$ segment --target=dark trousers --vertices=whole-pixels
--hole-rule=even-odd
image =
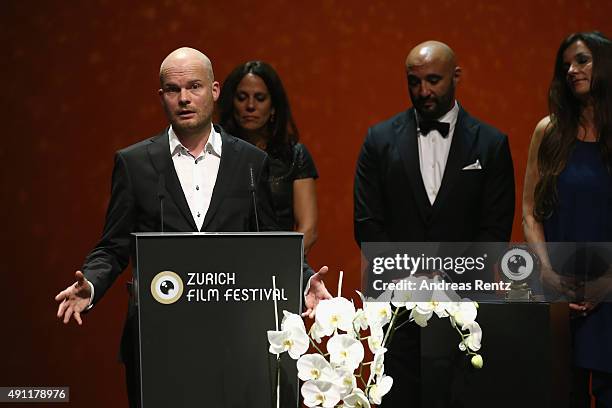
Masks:
[[[398,408],[413,407],[418,408],[421,404],[421,365],[420,342],[420,327],[412,322],[407,322],[394,333],[390,343],[386,346],[388,350],[385,356],[384,364],[385,368],[385,373],[393,378],[393,385],[389,393],[384,396],[382,400],[381,408]]]
[[[140,399],[140,375],[139,368],[137,364],[125,364],[125,372],[127,389],[129,406],[131,408],[141,408]]]
[[[123,363],[125,367],[126,382],[129,405],[130,408],[141,408],[140,363],[140,356],[138,330],[137,310],[130,297],[130,302],[128,306],[128,312],[122,336],[120,348],[120,359]]]
[[[612,374],[599,371],[593,371],[577,367],[573,367],[571,373],[572,377],[570,397],[570,408],[591,408],[591,394],[595,399],[595,408],[612,408]]]

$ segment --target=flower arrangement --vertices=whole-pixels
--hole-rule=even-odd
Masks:
[[[471,357],[471,363],[476,368],[483,367],[483,357],[476,352],[481,348],[482,331],[477,321],[477,304],[467,299],[460,299],[456,294],[434,289],[427,295],[428,301],[412,301],[412,293],[404,291],[388,291],[376,299],[367,299],[357,291],[362,300],[363,308],[356,309],[353,302],[340,296],[341,282],[338,297],[321,301],[317,307],[315,321],[307,333],[301,316],[285,311],[280,330],[268,331],[269,352],[275,354],[286,352],[297,361],[298,376],[303,382],[301,392],[305,406],[312,407],[370,408],[372,404],[380,404],[383,396],[389,392],[394,380],[384,372],[384,358],[392,333],[397,330],[396,321],[401,316],[409,312],[409,320],[424,328],[434,314],[439,318],[447,318],[460,336],[459,349]],[[374,357],[372,361],[364,362],[365,352],[365,343]],[[405,280],[426,280],[436,283],[439,278],[410,277]],[[322,338],[327,338],[326,352],[321,349]],[[306,354],[310,344],[317,353]],[[366,379],[363,371],[367,365],[370,369]]]

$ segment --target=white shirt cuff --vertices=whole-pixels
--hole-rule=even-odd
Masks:
[[[311,283],[311,279],[312,279],[314,275],[310,277],[308,281],[305,289],[303,294],[305,299],[310,289]]]
[[[93,285],[90,281],[87,280],[88,285],[89,283],[91,293],[88,307],[84,310],[87,311],[89,311],[93,306],[93,302],[95,291],[95,289]]]

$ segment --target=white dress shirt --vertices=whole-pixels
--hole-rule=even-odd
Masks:
[[[209,207],[219,168],[222,148],[222,142],[220,134],[211,125],[211,131],[207,142],[201,154],[196,159],[182,144],[170,125],[168,133],[169,138],[170,152],[182,189],[197,227],[200,230]],[[87,310],[91,309],[95,291],[93,284],[87,280],[91,290],[90,302]]]
[[[168,132],[169,137],[170,153],[184,194],[198,230],[202,227],[205,216],[209,208],[213,191],[217,177],[221,158],[222,144],[220,135],[211,125],[211,132],[205,147],[198,157],[194,157],[181,143],[171,127]]]
[[[430,203],[434,203],[441,185],[457,119],[459,107],[456,101],[453,108],[437,120],[449,124],[449,132],[447,137],[443,137],[437,130],[432,130],[424,136],[418,128],[418,145],[419,151],[420,167],[422,178]],[[420,119],[417,112],[417,127]]]

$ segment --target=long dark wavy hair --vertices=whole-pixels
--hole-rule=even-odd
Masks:
[[[579,129],[585,125],[581,121],[582,103],[572,92],[567,81],[567,68],[563,60],[563,54],[568,47],[577,41],[582,41],[589,49],[592,54],[592,77],[590,87],[590,95],[594,111],[594,123],[597,132],[599,149],[609,172],[612,172],[611,160],[612,140],[612,42],[599,31],[572,33],[562,42],[557,52],[553,77],[549,90],[548,104],[551,121],[545,131],[538,153],[538,169],[540,178],[535,188],[534,199],[535,203],[534,215],[540,222],[551,216],[557,204],[558,197],[556,185],[558,177],[565,167],[568,158],[575,145]]]
[[[289,162],[293,159],[293,147],[299,139],[299,134],[293,118],[286,93],[279,76],[269,64],[261,61],[250,61],[236,67],[228,76],[223,83],[218,104],[220,124],[227,132],[242,139],[246,139],[246,134],[240,125],[236,122],[234,114],[234,99],[238,84],[248,74],[255,74],[263,80],[270,94],[272,106],[275,113],[273,119],[268,121],[267,126],[269,137],[267,141],[266,150],[270,156]]]

